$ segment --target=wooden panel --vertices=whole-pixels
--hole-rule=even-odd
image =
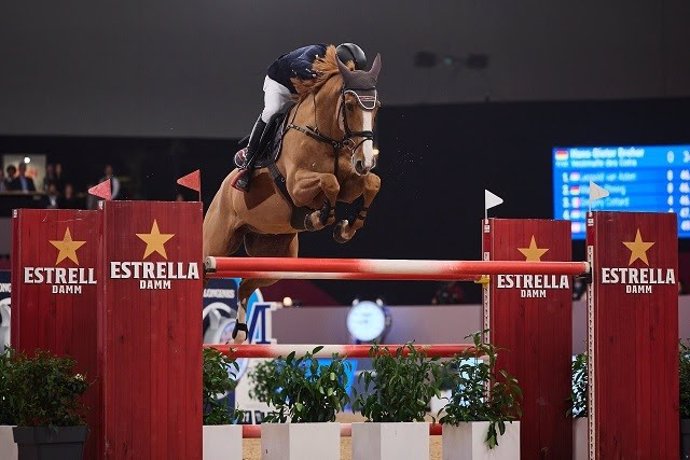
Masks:
[[[201,365],[202,328],[200,310],[203,277],[201,229],[202,215],[201,202],[126,202],[114,201],[104,203],[104,251],[99,266],[105,286],[99,299],[99,354],[105,374],[104,397],[106,408],[104,423],[106,458],[159,459],[163,458],[200,459],[202,450]]]
[[[484,297],[485,324],[490,330],[490,341],[506,350],[499,354],[498,364],[517,377],[524,393],[523,414],[521,421],[521,459],[564,459],[572,457],[572,420],[566,417],[571,387],[572,293],[572,277],[556,275],[492,276]],[[571,261],[571,235],[569,222],[563,221],[527,219],[491,219],[484,223],[483,251],[485,260]]]
[[[93,383],[83,398],[88,409],[86,415],[90,431],[85,448],[86,459],[100,458],[96,454],[96,444],[100,431],[100,380],[97,367],[96,338],[96,304],[97,298],[96,269],[101,217],[98,211],[58,210],[27,210],[15,210],[13,222],[12,293],[12,344],[16,349],[31,352],[36,349],[44,349],[60,355],[67,355],[76,359],[78,372],[85,374]]]
[[[677,228],[675,214],[596,212],[588,220],[587,250],[594,267],[593,280],[589,293],[588,316],[590,326],[588,346],[590,357],[590,423],[590,459],[620,459],[679,458],[678,357]]]

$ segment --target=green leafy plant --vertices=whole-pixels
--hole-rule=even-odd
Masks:
[[[418,350],[410,342],[391,353],[388,349],[373,346],[370,351],[373,370],[361,373],[358,377],[358,381],[364,381],[365,394],[356,395],[352,411],[358,411],[370,422],[403,422],[424,421],[430,401],[433,396],[440,397],[441,367],[438,358],[429,358],[423,350]]]
[[[235,379],[239,366],[235,360],[213,348],[204,348],[203,353],[203,402],[204,414],[203,421],[204,425],[219,425],[235,423],[243,417],[243,412],[237,409],[229,410],[225,402],[221,398],[236,388],[237,383]]]
[[[0,352],[0,425],[11,425],[15,424],[14,420],[15,418],[10,406],[8,385],[11,361],[10,359],[11,353],[11,349],[7,348]]]
[[[254,385],[253,396],[275,409],[265,417],[264,422],[281,423],[289,423],[334,422],[337,415],[349,401],[345,386],[347,377],[346,372],[350,365],[335,353],[329,365],[320,365],[314,355],[324,347],[316,347],[311,353],[307,353],[302,357],[296,359],[294,351],[285,358],[278,358],[261,364],[250,376]]]
[[[681,340],[680,344],[679,359],[680,407],[680,417],[683,419],[690,419],[690,341],[684,344]]]
[[[252,368],[248,375],[250,382],[252,382],[249,392],[250,397],[258,401],[261,401],[267,403],[271,398],[272,387],[271,386],[274,373],[276,368],[276,364],[275,360],[265,360],[260,362]]]
[[[571,365],[572,373],[572,386],[570,402],[571,406],[568,411],[568,414],[575,418],[588,416],[588,371],[587,367],[588,365],[587,354],[581,353],[576,356]]]
[[[494,345],[482,342],[481,333],[477,332],[471,336],[474,344],[474,348],[461,353],[445,364],[456,372],[448,404],[444,407],[445,413],[440,419],[440,423],[458,426],[461,422],[488,421],[489,425],[485,441],[490,449],[498,445],[498,437],[505,433],[506,422],[517,420],[521,415],[520,401],[522,397],[522,391],[518,384],[517,379],[504,370],[498,369],[496,365],[498,350]]]
[[[13,352],[9,359],[9,371],[7,375],[6,387],[10,410],[14,412],[15,420],[18,426],[46,426],[53,427],[86,425],[82,414],[84,409],[80,399],[89,386],[85,376],[74,372],[75,361],[68,357],[58,357],[46,351],[37,351],[34,356]]]

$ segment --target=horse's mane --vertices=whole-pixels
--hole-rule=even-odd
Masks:
[[[325,56],[319,58],[313,63],[312,68],[318,75],[315,79],[304,80],[293,78],[291,80],[297,92],[297,99],[302,100],[313,93],[318,92],[321,87],[332,77],[340,74],[337,62],[337,57],[335,45],[328,45]],[[346,64],[350,70],[354,70],[354,64],[349,60]]]

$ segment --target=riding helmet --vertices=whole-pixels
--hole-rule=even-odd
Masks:
[[[362,70],[366,68],[367,64],[367,59],[365,54],[361,47],[353,43],[344,43],[337,46],[336,49],[337,55],[341,62],[346,63],[349,61],[353,61],[355,65],[355,70]]]

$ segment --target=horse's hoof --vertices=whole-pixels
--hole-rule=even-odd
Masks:
[[[325,207],[320,210],[319,216],[319,220],[322,226],[326,226],[332,224],[335,220],[335,209],[329,205],[325,205]]]
[[[333,239],[338,243],[344,244],[350,240],[343,237],[345,227],[349,225],[348,220],[342,220],[338,222],[334,228],[333,235]]]

